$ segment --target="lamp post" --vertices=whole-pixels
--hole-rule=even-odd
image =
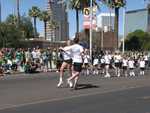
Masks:
[[[126,8],[124,6],[123,11],[123,37],[122,50],[123,55],[125,51],[125,16]]]
[[[90,0],[90,57],[92,61],[92,24],[93,10],[93,4],[92,6],[93,0]]]

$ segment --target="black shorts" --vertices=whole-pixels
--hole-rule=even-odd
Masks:
[[[127,66],[123,66],[123,68],[122,66],[123,70],[127,70]]]
[[[134,68],[129,68],[130,70],[134,70]]]
[[[84,64],[86,67],[89,66],[89,63],[84,63]]]
[[[115,63],[115,67],[121,68],[121,63],[119,62],[117,63]]]
[[[101,68],[104,68],[105,67],[105,63],[102,63],[101,66]]]
[[[146,69],[144,68],[140,68],[141,71],[144,71]]]
[[[74,71],[79,72],[81,72],[82,71],[82,67],[83,63],[74,63],[73,66]]]
[[[72,59],[67,59],[69,60],[64,60],[64,62],[68,64],[72,64]]]

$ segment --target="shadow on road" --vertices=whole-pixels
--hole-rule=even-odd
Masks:
[[[94,88],[99,88],[99,86],[91,84],[77,84],[76,89],[77,90],[85,89]]]

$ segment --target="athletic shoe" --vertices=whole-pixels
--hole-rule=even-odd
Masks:
[[[103,77],[108,78],[111,76],[108,74]]]
[[[73,83],[69,80],[67,78],[67,83],[71,89],[73,87]]]
[[[60,81],[57,85],[57,87],[61,87],[63,85],[63,81]]]

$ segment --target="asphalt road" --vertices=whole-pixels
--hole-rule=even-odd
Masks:
[[[31,75],[23,75],[11,76],[5,77],[0,79],[0,113],[150,113],[150,76],[148,71],[147,75],[143,76],[131,77],[126,78],[122,77],[118,78],[115,77],[111,78],[102,78],[99,76],[88,76],[90,77],[81,76],[79,83],[79,90],[74,90],[67,88],[65,83],[63,88],[56,88],[58,78],[58,74],[54,73],[43,73]]]

